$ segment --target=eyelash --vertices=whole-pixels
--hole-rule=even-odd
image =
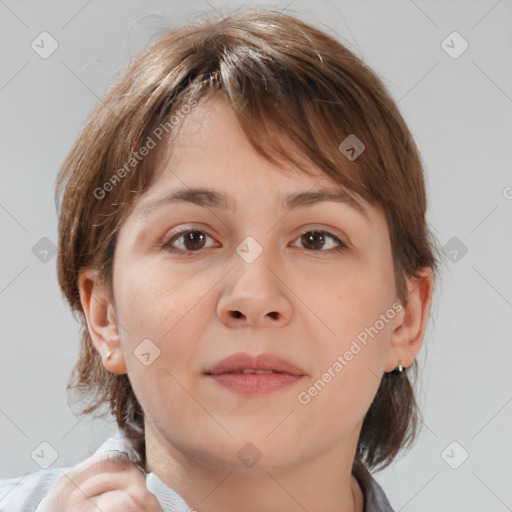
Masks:
[[[296,239],[300,238],[306,234],[311,233],[320,233],[325,235],[333,240],[339,245],[336,247],[329,250],[310,250],[306,249],[308,252],[319,253],[325,252],[330,253],[333,251],[337,253],[346,251],[350,247],[333,234],[327,231],[318,229],[313,229],[309,228],[298,235]],[[171,253],[179,253],[184,256],[198,253],[204,249],[199,249],[195,251],[190,251],[178,249],[172,246],[173,242],[177,240],[184,235],[189,233],[200,232],[211,238],[206,232],[198,229],[186,229],[188,230],[183,230],[175,234],[168,240],[161,245]]]

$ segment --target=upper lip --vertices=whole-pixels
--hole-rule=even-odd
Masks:
[[[255,356],[245,353],[236,353],[223,359],[212,367],[208,369],[205,373],[214,375],[226,373],[233,373],[240,372],[244,370],[271,370],[277,373],[284,373],[303,376],[306,373],[302,369],[290,362],[274,354],[268,354],[266,353]]]

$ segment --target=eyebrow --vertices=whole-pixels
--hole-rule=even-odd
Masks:
[[[234,212],[234,201],[221,192],[205,188],[187,188],[174,191],[152,202],[147,203],[143,208],[140,215],[144,218],[153,213],[156,209],[165,204],[180,202],[188,202],[206,208],[210,208],[226,210]],[[283,206],[286,210],[290,211],[294,209],[312,206],[318,203],[327,201],[347,204],[363,216],[370,223],[370,218],[368,213],[364,206],[352,196],[342,189],[333,191],[327,190],[318,190],[295,193],[286,196],[283,202]]]

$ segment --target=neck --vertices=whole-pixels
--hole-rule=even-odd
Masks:
[[[246,512],[302,512],[309,509],[318,512],[364,512],[364,497],[359,485],[351,472],[355,447],[349,451],[341,447],[302,461],[297,465],[284,468],[268,467],[258,463],[250,469],[228,466],[218,466],[215,462],[196,458],[181,452],[169,443],[164,441],[151,426],[150,422],[146,422],[146,471],[151,472],[181,496],[188,505],[199,512],[225,512],[234,510]]]

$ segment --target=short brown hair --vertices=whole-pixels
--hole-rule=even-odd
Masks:
[[[67,388],[79,392],[80,398],[92,398],[81,411],[82,416],[100,410],[104,404],[135,448],[145,466],[144,413],[127,377],[106,371],[89,335],[78,292],[78,271],[84,267],[95,268],[112,294],[113,258],[117,233],[139,197],[155,177],[156,150],[127,167],[134,152],[155,138],[155,128],[163,125],[170,134],[173,116],[186,111],[186,106],[215,94],[224,94],[254,150],[279,167],[284,160],[304,172],[308,172],[293,155],[300,153],[349,192],[383,208],[388,223],[398,295],[403,304],[408,302],[404,276],[419,277],[421,269],[430,268],[436,276],[439,250],[426,222],[426,196],[423,171],[417,147],[396,105],[379,78],[362,60],[332,37],[290,15],[262,9],[236,11],[223,18],[209,16],[170,31],[139,54],[94,109],[56,179],[56,202],[60,196],[58,271],[59,284],[71,308],[78,315],[82,330],[80,354]],[[373,469],[386,467],[403,447],[411,443],[417,432],[418,411],[411,384],[405,374],[385,374],[364,420],[355,459]],[[349,159],[338,147],[352,133],[366,146],[357,159]],[[292,142],[294,152],[285,149],[284,141]]]

